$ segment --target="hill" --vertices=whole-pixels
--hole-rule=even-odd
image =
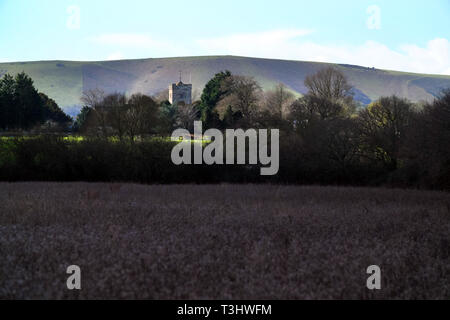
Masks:
[[[355,88],[355,98],[366,105],[381,96],[396,94],[414,101],[431,101],[443,88],[450,88],[450,76],[418,74],[375,69],[351,65],[330,64],[311,62],[253,58],[230,56],[208,56],[199,57],[164,58],[93,62],[49,61],[0,63],[0,76],[6,73],[14,74],[23,71],[30,75],[34,80],[37,88],[55,100],[65,111],[72,115],[76,114],[80,107],[80,98],[84,90],[96,88],[101,88],[108,92],[116,91],[130,93],[141,92],[147,94],[155,94],[167,88],[169,84],[178,80],[179,71],[183,71],[183,81],[192,82],[194,90],[194,96],[199,97],[202,90],[207,81],[217,72],[227,69],[233,73],[252,76],[261,83],[264,89],[269,89],[277,83],[282,82],[294,91],[300,94],[307,92],[303,82],[306,76],[328,65],[332,65],[344,72]]]

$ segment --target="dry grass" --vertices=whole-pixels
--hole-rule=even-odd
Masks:
[[[377,298],[450,298],[450,196],[444,193],[380,189],[252,185],[153,186],[70,183],[26,183],[14,184],[0,183],[0,298],[49,298],[53,299],[118,298],[258,299]],[[382,272],[382,291],[372,292],[366,289],[366,268],[373,264],[380,265]],[[66,267],[74,263],[82,268],[82,291],[66,290]]]

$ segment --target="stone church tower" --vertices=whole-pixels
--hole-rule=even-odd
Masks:
[[[181,80],[181,73],[180,75],[180,80],[179,82],[175,84],[171,84],[169,87],[169,101],[172,105],[175,104],[183,104],[188,105],[192,104],[192,84],[184,84]]]

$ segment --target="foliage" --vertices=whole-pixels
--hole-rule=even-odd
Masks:
[[[225,80],[231,77],[231,71],[223,71],[218,73],[206,84],[201,97],[200,107],[201,113],[201,120],[204,122],[205,128],[217,127],[218,118],[217,114],[214,109],[215,109],[218,103],[227,93],[227,88],[223,85]]]
[[[74,122],[74,124],[73,128],[74,132],[80,132],[85,131],[87,123],[87,120],[92,109],[91,108],[87,106],[83,106],[76,118]]]
[[[128,98],[125,94],[117,93],[107,95],[103,92],[99,90],[92,90],[84,93],[83,100],[85,104],[76,122],[76,127],[87,135],[105,138],[111,136],[116,136],[121,140],[126,137],[134,141],[137,136],[152,134],[161,129],[161,125],[158,105],[151,97],[140,94],[135,94]]]
[[[356,113],[348,81],[337,70],[331,69],[308,76],[310,91],[295,101],[286,86],[279,85],[264,95],[257,81],[252,78],[232,75],[228,72],[217,73],[204,90],[201,101],[188,106],[176,106],[165,101],[158,103],[150,97],[138,94],[130,97],[117,93],[107,95],[99,90],[86,92],[83,98],[85,106],[75,122],[74,128],[79,136],[60,138],[52,135],[0,140],[0,180],[47,180],[130,181],[146,183],[237,182],[260,182],[314,184],[384,185],[450,189],[450,91],[446,91],[432,103],[420,108],[408,101],[394,96],[381,98]],[[174,166],[169,158],[173,144],[168,137],[174,129],[182,127],[192,132],[193,122],[206,114],[206,109],[208,114],[208,124],[220,129],[233,128],[265,128],[280,129],[280,169],[278,175],[271,177],[260,177],[258,165],[240,166]],[[2,102],[14,96],[14,79],[6,75],[2,81]],[[54,111],[54,119],[61,116],[52,100],[43,95],[36,95],[42,101],[46,101],[47,109]],[[21,76],[22,87],[29,87],[30,79]],[[158,141],[150,137],[155,135],[162,136]],[[10,112],[3,107],[2,114]],[[33,98],[33,90],[27,93]]]
[[[358,122],[362,143],[362,147],[366,150],[365,154],[369,157],[375,157],[376,160],[381,160],[390,170],[395,170],[399,164],[399,153],[402,141],[406,133],[407,128],[411,123],[411,119],[413,112],[411,103],[404,99],[394,96],[390,97],[385,97],[381,98],[364,109],[359,112]]]
[[[48,121],[64,126],[71,122],[71,118],[64,113],[55,102],[46,95],[37,91],[34,86],[33,81],[29,76],[22,72],[18,74],[14,78],[8,74],[4,75],[0,80],[0,130],[27,130],[43,124]]]

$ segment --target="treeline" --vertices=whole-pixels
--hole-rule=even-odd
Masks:
[[[29,76],[24,73],[20,73],[13,77],[8,74],[4,75],[0,80],[0,130],[7,130],[8,131],[38,129],[40,132],[44,130],[64,131],[70,126],[72,119],[61,110],[56,102],[43,93],[39,93],[34,86],[33,81]]]
[[[282,84],[265,93],[253,78],[233,75],[227,71],[216,74],[206,85],[200,98],[191,105],[171,105],[167,100],[167,92],[155,97],[138,94],[129,97],[120,93],[106,94],[99,90],[87,91],[83,97],[84,107],[74,123],[74,130],[85,138],[81,141],[50,137],[41,137],[30,139],[17,139],[3,143],[3,155],[0,147],[0,180],[76,180],[99,181],[131,181],[147,183],[273,182],[278,183],[368,185],[381,185],[443,189],[450,189],[450,91],[445,91],[431,103],[419,105],[395,96],[380,98],[365,108],[353,100],[353,90],[344,75],[334,68],[327,68],[307,77],[305,82],[308,92],[300,98]],[[174,166],[170,159],[170,151],[174,144],[161,137],[167,137],[175,128],[185,128],[191,131],[195,120],[203,120],[203,128],[273,128],[280,129],[280,171],[275,177],[260,177],[258,166]]]

